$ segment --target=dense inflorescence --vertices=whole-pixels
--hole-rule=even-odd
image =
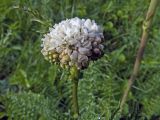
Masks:
[[[51,62],[59,63],[63,67],[76,65],[78,69],[86,68],[88,65],[90,60],[94,60],[98,58],[102,55],[103,49],[104,48],[103,41],[104,41],[103,32],[100,26],[97,25],[94,20],[86,19],[80,19],[76,17],[77,18],[68,19],[59,23],[54,25],[53,28],[50,28],[50,32],[44,35],[42,46],[42,53],[45,57],[45,58]]]

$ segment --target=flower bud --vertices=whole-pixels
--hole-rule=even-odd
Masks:
[[[95,40],[99,45],[102,41],[100,37],[96,37]]]
[[[74,50],[70,56],[71,60],[74,62],[76,62],[78,58],[78,52]]]
[[[93,49],[95,50],[93,50],[95,54],[100,55],[101,53],[100,49],[96,48]]]
[[[87,55],[91,52],[90,51],[89,49],[80,47],[78,50],[80,54]]]

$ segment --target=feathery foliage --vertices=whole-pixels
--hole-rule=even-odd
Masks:
[[[97,61],[90,63],[89,67],[81,72],[78,89],[78,93],[80,112],[80,120],[107,120],[111,119],[118,120],[122,119],[151,120],[158,120],[160,117],[160,96],[159,92],[160,88],[159,70],[160,60],[160,39],[159,41],[160,34],[159,30],[160,20],[159,22],[160,16],[159,8],[154,20],[152,29],[149,36],[149,40],[146,49],[140,72],[135,83],[130,92],[128,101],[125,105],[125,111],[121,114],[117,113],[120,101],[128,79],[132,70],[141,33],[141,28],[150,0],[142,0],[138,1],[134,0],[86,0],[5,0],[1,0],[0,3],[0,82],[0,119],[29,120],[71,120],[71,107],[73,103],[71,101],[71,90],[72,84],[67,70],[63,70],[56,65],[51,64],[44,60],[44,59],[40,52],[41,48],[40,47],[42,35],[47,32],[49,27],[63,19],[75,17],[95,19],[97,23],[103,26],[105,38],[105,53],[103,57]]]

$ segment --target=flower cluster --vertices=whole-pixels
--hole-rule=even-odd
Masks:
[[[77,18],[68,19],[59,23],[54,25],[53,28],[50,28],[50,32],[44,35],[44,38],[42,38],[42,49],[41,51],[43,55],[44,55],[46,59],[52,62],[61,63],[59,64],[63,67],[76,65],[79,70],[88,66],[90,60],[93,60],[98,58],[102,55],[103,47],[104,49],[103,42],[104,38],[102,29],[96,24],[94,20],[86,19],[80,19],[76,17]]]

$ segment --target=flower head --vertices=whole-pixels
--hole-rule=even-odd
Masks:
[[[42,38],[42,49],[41,51],[45,58],[51,62],[61,63],[60,64],[62,67],[67,66],[71,66],[75,65],[79,70],[88,66],[90,60],[93,60],[99,58],[102,54],[103,49],[104,47],[102,43],[103,43],[104,38],[102,29],[96,24],[94,20],[86,19],[88,20],[82,19],[80,19],[76,17],[77,18],[68,19],[59,23],[54,25],[53,28],[50,28],[50,32],[44,35],[44,38]]]

